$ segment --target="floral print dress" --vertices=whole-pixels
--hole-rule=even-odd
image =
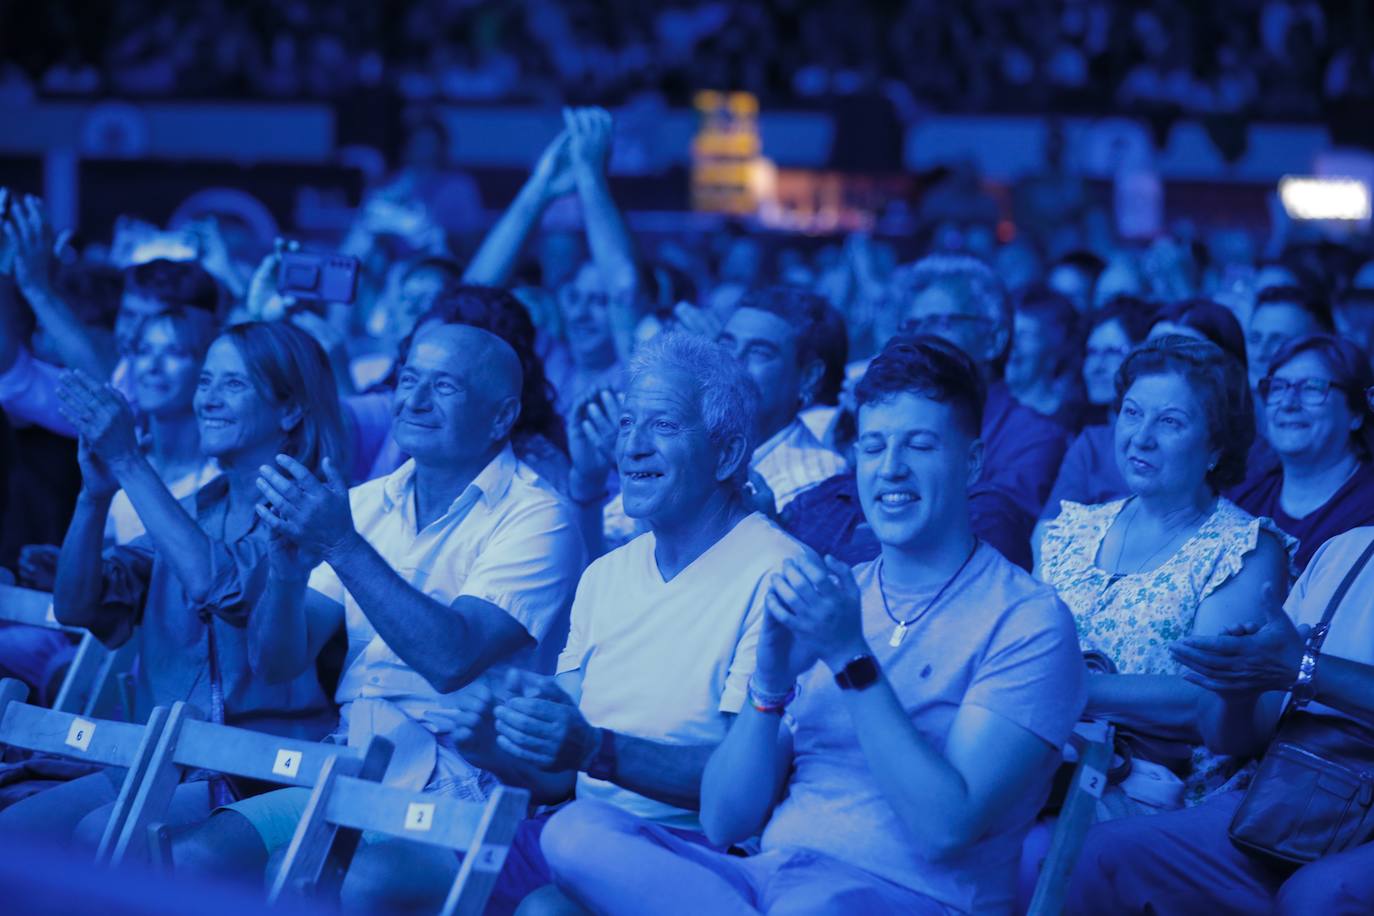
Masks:
[[[1048,525],[1042,542],[1039,578],[1054,587],[1073,614],[1083,650],[1097,650],[1111,659],[1121,674],[1181,675],[1184,669],[1169,655],[1169,645],[1191,634],[1200,604],[1241,569],[1246,556],[1257,547],[1261,529],[1279,536],[1292,558],[1298,544],[1267,519],[1253,517],[1223,497],[1195,534],[1157,568],[1139,573],[1111,573],[1096,563],[1104,537],[1130,498],[1094,505],[1063,501],[1061,514]],[[1192,771],[1185,783],[1185,803],[1191,805],[1222,788],[1238,788],[1239,762],[1233,758],[1215,755],[1200,747],[1194,749]]]

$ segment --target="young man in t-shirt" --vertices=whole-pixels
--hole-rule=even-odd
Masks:
[[[543,849],[560,889],[579,904],[598,913],[887,913],[1010,912],[1022,841],[1047,793],[1060,751],[1083,707],[1084,671],[1071,617],[1056,595],[973,536],[967,494],[982,464],[981,415],[984,389],[973,362],[958,349],[934,337],[901,337],[888,344],[859,385],[858,484],[865,513],[882,546],[879,559],[856,570],[811,555],[788,563],[769,590],[749,702],[706,767],[702,782],[702,824],[715,844],[736,843],[762,831],[761,853],[744,859],[694,845],[611,806],[581,799],[552,818],[542,836]]]

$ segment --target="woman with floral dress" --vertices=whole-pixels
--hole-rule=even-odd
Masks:
[[[1086,716],[1113,721],[1133,753],[1132,774],[1124,789],[1144,810],[1172,808],[1197,801],[1234,779],[1242,762],[1209,754],[1202,748],[1196,713],[1202,690],[1187,681],[1167,650],[1173,642],[1191,635],[1210,635],[1249,619],[1269,589],[1281,600],[1290,580],[1292,542],[1267,519],[1254,518],[1218,494],[1244,477],[1246,455],[1254,436],[1254,417],[1243,368],[1233,358],[1209,342],[1167,336],[1144,345],[1126,360],[1117,376],[1118,412],[1114,434],[1116,461],[1130,489],[1129,497],[1096,505],[1066,502],[1045,533],[1039,575],[1054,586],[1074,614],[1083,649],[1104,656],[1103,665],[1114,672],[1090,678]]]

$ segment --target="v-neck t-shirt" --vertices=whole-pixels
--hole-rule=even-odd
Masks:
[[[772,575],[780,570],[785,559],[802,556],[802,547],[766,518],[756,513],[749,515],[670,580],[665,582],[655,559],[655,534],[648,532],[595,561],[582,576],[572,608],[569,640],[558,662],[558,672],[582,672],[580,711],[593,726],[669,745],[713,745],[724,739],[732,715],[745,703],[748,679],[754,669],[757,640]],[[700,830],[697,814],[649,798],[584,774],[578,776],[577,797],[599,799],[641,817],[668,826]]]

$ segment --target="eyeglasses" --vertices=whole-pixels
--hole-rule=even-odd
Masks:
[[[950,332],[961,326],[976,326],[975,330],[991,326],[992,322],[987,317],[953,313],[940,313],[905,319],[900,326],[900,331],[905,334],[939,334],[943,332]]]
[[[1260,380],[1258,387],[1261,398],[1267,406],[1276,406],[1285,402],[1289,391],[1296,391],[1303,406],[1320,406],[1326,402],[1333,388],[1342,389],[1344,387],[1330,380],[1317,378],[1288,379],[1269,376]]]

